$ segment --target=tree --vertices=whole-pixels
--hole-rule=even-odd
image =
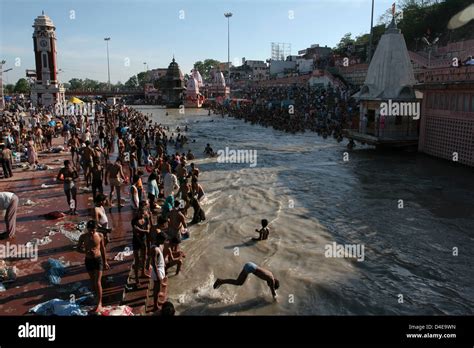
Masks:
[[[138,87],[138,80],[136,76],[135,75],[131,77],[130,77],[128,81],[126,82],[125,83],[125,87],[129,88],[130,89],[134,89]]]
[[[97,90],[100,91],[107,91],[108,89],[108,83],[104,82],[99,82],[97,86]],[[114,86],[111,87],[114,88]]]
[[[17,82],[14,88],[14,92],[16,93],[20,93],[25,94],[29,93],[30,89],[30,87],[28,81],[24,78],[20,78]]]
[[[83,89],[83,85],[84,83],[82,79],[74,78],[70,80],[69,79],[70,89],[72,91],[77,90],[81,90]]]
[[[353,44],[354,44],[354,41],[351,36],[353,34],[349,33],[346,33],[341,39],[339,43],[337,45],[335,49],[336,52],[340,54],[344,54],[348,45]]]
[[[85,90],[92,91],[97,91],[99,86],[99,82],[98,81],[86,78],[83,83],[83,87]]]
[[[4,86],[4,93],[6,94],[10,94],[14,93],[15,85],[11,84],[8,84]]]
[[[219,66],[220,62],[216,60],[212,59],[205,59],[204,62],[200,61],[197,61],[194,65],[194,69],[197,69],[200,73],[204,81],[209,80],[210,80],[211,76],[210,75],[210,70]]]
[[[120,91],[124,89],[124,86],[122,82],[120,81],[119,81],[114,85],[111,87],[115,90],[116,90]]]
[[[148,81],[148,76],[147,72],[141,72],[137,74],[137,78],[138,84],[141,88],[144,88],[145,83],[149,82]]]

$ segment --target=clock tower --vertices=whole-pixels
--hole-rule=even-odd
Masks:
[[[34,20],[33,44],[35,56],[36,74],[36,78],[30,94],[34,105],[40,104],[44,106],[50,106],[59,103],[64,103],[64,87],[59,83],[57,75],[56,42],[55,27],[51,19],[43,13]]]

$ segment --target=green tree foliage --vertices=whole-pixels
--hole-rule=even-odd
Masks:
[[[92,91],[97,91],[99,86],[99,82],[98,81],[86,78],[83,83],[83,87],[85,90]]]
[[[138,85],[142,88],[144,88],[145,83],[149,82],[148,81],[148,74],[145,72],[141,72],[137,74],[137,79]]]
[[[401,2],[401,9],[403,12],[403,16],[398,25],[404,35],[409,49],[413,49],[420,37],[429,35],[428,39],[432,40],[436,37],[439,37],[439,41],[441,45],[445,45],[450,41],[458,41],[472,38],[472,33],[474,30],[474,20],[460,28],[453,30],[447,29],[448,23],[453,16],[465,8],[472,4],[472,0],[455,0],[435,1],[405,0]]]
[[[11,84],[8,84],[4,85],[4,93],[6,94],[10,94],[14,93],[15,85]]]
[[[14,88],[14,92],[17,93],[21,93],[25,94],[29,93],[30,89],[30,87],[28,81],[24,78],[20,78],[17,82]]]
[[[69,80],[70,89],[71,91],[78,90],[82,90],[83,88],[83,83],[84,83],[82,79],[75,78],[71,78],[73,79]]]
[[[449,21],[455,14],[472,4],[472,0],[398,0],[396,10],[396,20],[398,27],[403,32],[408,49],[413,50],[420,47],[421,38],[425,36],[431,41],[438,36],[440,45],[445,45],[449,42],[472,39],[472,33],[474,30],[474,21],[472,20],[464,26],[454,30],[450,30],[446,27]],[[357,36],[354,41],[351,37],[350,33],[343,36],[334,50],[336,54],[347,54],[346,46],[353,43],[356,47],[360,45],[368,45],[370,35],[368,33]],[[379,19],[379,25],[374,26],[373,47],[376,48],[378,42],[392,19],[391,6]],[[366,50],[361,50],[354,55],[357,55],[365,61]]]
[[[335,51],[340,52],[340,54],[346,53],[345,52],[346,48],[349,44],[350,45],[354,44],[355,41],[352,38],[352,34],[350,33],[346,33],[341,39],[339,43],[337,45]]]
[[[199,61],[198,61],[194,64],[194,68],[198,70],[202,76],[203,80],[208,80],[211,78],[210,74],[210,70],[215,67],[219,66],[220,62],[217,60],[211,59],[207,59],[203,61],[205,62]]]
[[[128,81],[126,81],[124,85],[126,88],[133,89],[137,88],[139,86],[137,77],[135,76],[131,76]]]

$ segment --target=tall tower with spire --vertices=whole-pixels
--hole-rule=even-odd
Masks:
[[[55,27],[51,19],[43,13],[34,20],[33,44],[35,57],[36,75],[36,79],[31,90],[31,97],[34,105],[40,104],[44,106],[49,106],[64,102],[64,89],[59,83],[57,74],[56,41]]]
[[[419,113],[415,112],[419,109],[419,100],[414,88],[416,83],[412,66],[403,34],[397,27],[394,14],[391,22],[386,29],[379,42],[369,66],[365,81],[359,92],[354,95],[360,104],[359,131],[349,130],[347,138],[378,146],[415,146],[418,140]]]

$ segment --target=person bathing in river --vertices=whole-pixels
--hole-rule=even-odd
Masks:
[[[168,236],[170,240],[176,240],[178,245],[182,239],[181,230],[187,227],[186,220],[185,216],[181,213],[180,208],[180,203],[177,199],[174,203],[174,207],[169,214],[168,219],[169,223],[168,228]]]
[[[207,144],[205,150],[204,149],[204,154],[209,155],[207,156],[213,157],[217,154],[215,153],[210,145],[211,144]]]
[[[275,278],[272,272],[268,270],[258,266],[254,262],[249,262],[244,265],[242,270],[237,279],[223,279],[217,278],[213,286],[214,289],[218,289],[221,285],[228,284],[238,286],[242,286],[246,280],[249,274],[253,274],[259,278],[267,282],[271,292],[274,299],[277,297],[276,291],[279,287],[280,284],[278,279]]]
[[[259,233],[259,237],[257,238],[252,238],[252,240],[257,241],[265,240],[268,239],[269,234],[268,221],[267,219],[262,219],[261,222],[262,227],[260,230],[256,229],[255,231]]]

